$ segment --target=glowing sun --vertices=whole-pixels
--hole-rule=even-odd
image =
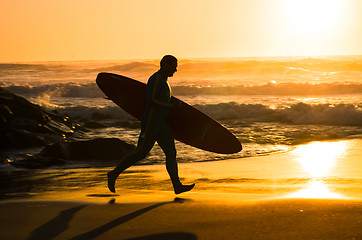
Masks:
[[[298,33],[304,35],[319,34],[323,34],[328,33],[338,28],[341,23],[343,19],[343,15],[344,1],[342,0],[287,0],[283,2],[284,8],[284,16],[283,18],[287,27],[288,27],[290,31]]]

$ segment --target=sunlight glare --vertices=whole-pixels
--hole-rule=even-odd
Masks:
[[[288,0],[284,2],[285,10],[285,14],[284,19],[289,29],[295,32],[297,32],[303,35],[325,33],[331,31],[338,26],[342,19],[343,18],[342,13],[343,1],[339,0]]]
[[[301,146],[300,146],[292,152],[297,156],[294,160],[298,161],[304,169],[312,178],[308,183],[306,187],[294,193],[287,195],[286,198],[323,198],[334,199],[347,198],[337,193],[334,193],[328,189],[328,185],[320,178],[327,177],[328,173],[338,160],[338,158],[342,157],[345,152],[347,148],[347,143],[342,141],[340,142],[314,142]]]
[[[302,189],[287,196],[287,198],[305,198],[324,199],[342,199],[347,198],[340,194],[332,192],[328,189],[328,187],[323,181],[319,180],[313,180],[309,182],[308,183],[307,187]]]
[[[301,146],[294,150],[294,154],[297,156],[295,160],[299,162],[305,170],[309,173],[311,177],[324,177],[328,172],[335,164],[337,159],[342,155],[343,155],[345,151],[347,146],[345,142],[313,142],[306,145]]]

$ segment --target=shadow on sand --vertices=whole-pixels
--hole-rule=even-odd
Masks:
[[[39,227],[32,231],[31,235],[29,236],[28,240],[50,239],[52,239],[63,232],[67,229],[68,229],[69,223],[75,214],[87,205],[81,205],[76,207],[75,207],[61,211],[58,216],[57,216]]]
[[[112,197],[116,197],[120,195],[118,194],[89,194],[85,196],[90,197],[98,197],[103,198]]]
[[[57,216],[44,224],[33,230],[31,234],[27,240],[50,239],[54,238],[63,232],[68,229],[70,222],[75,214],[87,205],[81,205],[76,207],[75,207],[61,211],[58,216]],[[182,203],[186,201],[186,199],[179,198],[175,198],[174,201],[163,202],[155,204],[131,213],[113,220],[95,229],[77,236],[70,239],[73,240],[84,240],[93,239],[108,231],[141,215],[156,208],[166,204],[175,203]],[[165,233],[153,235],[134,238],[134,240],[151,239],[179,239],[192,240],[197,238],[190,233],[176,232],[174,233]],[[113,198],[110,203],[114,203]]]
[[[163,202],[155,204],[150,206],[136,211],[126,215],[113,220],[95,229],[77,236],[70,239],[71,240],[86,240],[93,239],[108,231],[112,229],[141,215],[156,208],[166,204],[175,203],[182,203],[186,200],[185,199],[179,198],[175,198],[174,201]]]
[[[125,240],[172,240],[197,240],[197,236],[194,235],[194,234],[186,232],[172,232],[168,233],[163,233],[151,235],[144,236],[133,238],[129,238]]]

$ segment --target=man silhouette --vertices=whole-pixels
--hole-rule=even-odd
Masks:
[[[125,170],[140,160],[145,158],[153,147],[156,141],[166,155],[166,167],[174,189],[175,194],[179,194],[183,192],[189,191],[196,185],[183,185],[180,181],[178,174],[178,168],[176,158],[176,150],[173,135],[168,123],[167,120],[170,110],[173,106],[170,101],[171,99],[171,89],[168,81],[168,77],[172,77],[177,70],[177,59],[171,55],[165,55],[160,62],[160,70],[155,73],[149,78],[146,89],[146,111],[141,122],[141,132],[139,136],[138,143],[136,150],[122,159],[116,167],[111,171],[107,173],[108,181],[108,187],[111,192],[115,192],[115,182],[118,176]]]

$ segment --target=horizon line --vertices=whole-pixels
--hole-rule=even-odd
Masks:
[[[258,59],[287,58],[321,58],[344,57],[362,57],[362,54],[336,54],[334,55],[303,55],[287,56],[283,55],[277,56],[253,56],[231,57],[182,57],[178,58],[179,61],[196,60],[227,60],[234,59],[232,60],[253,59]],[[82,59],[74,60],[70,59],[56,60],[27,60],[23,61],[19,60],[11,61],[1,61],[0,59],[0,64],[13,64],[30,63],[53,62],[88,62],[95,61],[93,62],[110,61],[158,61],[158,58],[111,58],[109,59]]]

